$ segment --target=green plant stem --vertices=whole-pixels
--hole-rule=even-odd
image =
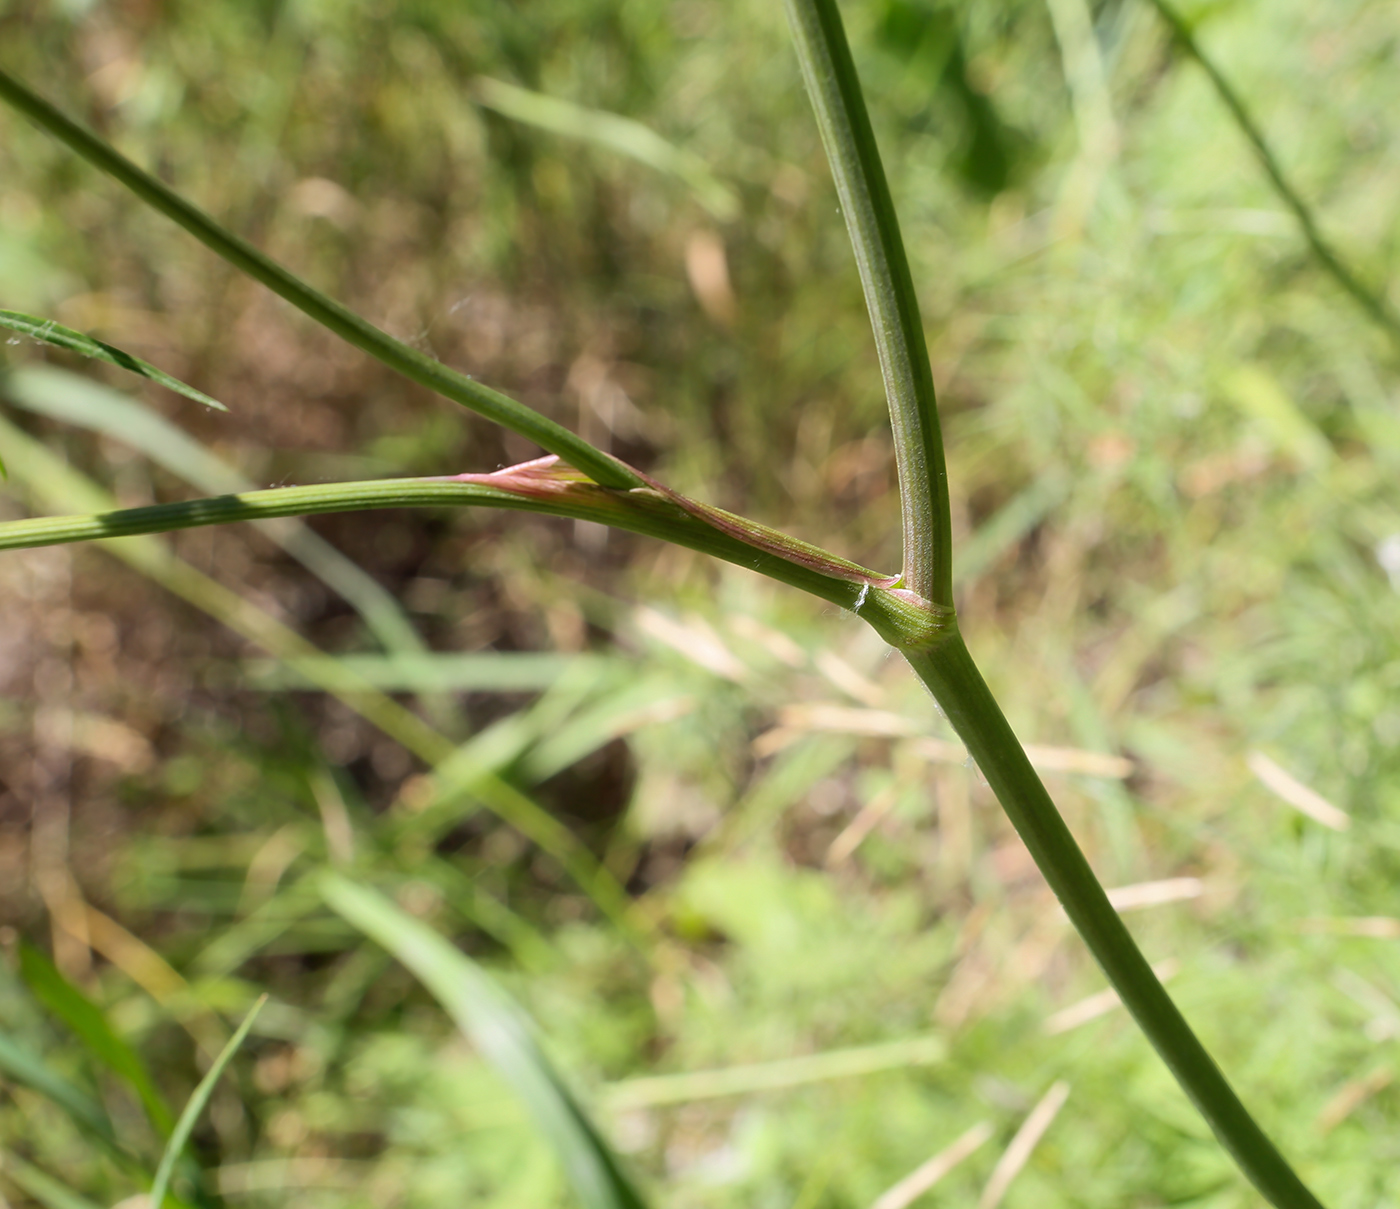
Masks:
[[[941,607],[952,608],[951,529],[946,468],[930,364],[917,299],[890,192],[835,0],[785,0],[802,72],[831,167],[856,258],[878,350],[893,430],[902,508],[905,587]]]
[[[490,506],[589,520],[685,546],[760,573],[857,613],[896,647],[928,641],[947,623],[952,613],[909,598],[907,592],[886,590],[832,575],[759,548],[696,518],[672,501],[648,489],[629,492],[608,491],[589,484],[572,496],[530,497],[482,484],[444,479],[397,479],[281,488],[86,515],[50,517],[0,523],[0,550],[119,538],[225,523],[391,507],[426,506]],[[855,565],[792,539],[785,539],[839,567],[859,570]],[[439,756],[418,752],[434,763]],[[871,580],[884,578],[869,572]]]
[[[1279,1209],[1322,1209],[1320,1205],[1255,1121],[1166,992],[1110,902],[1074,838],[1033,769],[960,637],[955,631],[936,645],[905,653],[914,671],[932,692],[980,768],[1064,909],[1130,1012],[1220,1140],[1255,1186]]]
[[[1190,26],[1166,0],[1149,0],[1181,46],[1204,71],[1252,149],[1279,196],[1294,215],[1311,250],[1321,265],[1376,323],[1384,328],[1393,339],[1400,343],[1400,316],[1381,293],[1365,285],[1321,233],[1310,208],[1290,182],[1260,129],[1229,82],[1199,45]]]
[[[1025,755],[967,651],[952,616],[950,516],[944,460],[927,350],[898,224],[835,0],[785,0],[805,81],[832,168],[861,275],[882,364],[899,468],[905,551],[905,587],[944,611],[926,639],[880,632],[904,654],[953,722],[1073,923],[1146,1034],[1244,1172],[1281,1209],[1320,1209],[1319,1205],[1246,1110],[1157,979],[1118,916]],[[1212,68],[1206,65],[1302,220],[1316,249],[1360,298],[1365,293],[1324,246],[1305,210],[1287,187],[1253,126]]]
[[[96,167],[122,184],[152,207],[176,223],[226,261],[272,290],[318,323],[411,380],[482,415],[550,451],[604,486],[626,488],[641,486],[641,479],[631,470],[560,425],[507,396],[485,386],[402,343],[312,287],[219,224],[7,74],[0,71],[0,98]]]

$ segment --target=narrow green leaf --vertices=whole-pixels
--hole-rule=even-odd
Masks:
[[[526,751],[565,724],[579,709],[584,708],[614,681],[611,662],[589,661],[572,664],[532,706],[491,723],[460,745],[450,757],[433,768],[433,797],[414,813],[392,815],[388,823],[389,845],[395,849],[430,849],[446,832],[459,825],[480,804],[471,796],[477,783],[515,764]]]
[[[49,1068],[46,1064],[7,1033],[0,1031],[0,1074],[46,1097],[64,1112],[82,1132],[101,1146],[125,1172],[134,1178],[144,1179],[147,1168],[118,1141],[104,1108],[94,1099]],[[176,1202],[182,1208],[185,1202]]]
[[[203,978],[212,980],[228,976],[260,949],[321,908],[320,898],[313,881],[307,876],[283,885],[274,896],[210,939],[207,945],[191,963],[191,968]]]
[[[543,1053],[530,1020],[513,1000],[478,966],[430,928],[374,892],[332,873],[322,879],[322,893],[330,906],[390,952],[432,992],[463,1033],[521,1096],[540,1130],[554,1148],[585,1209],[643,1209],[645,1202],[622,1168],[621,1163]]]
[[[153,1209],[162,1209],[165,1202],[165,1194],[176,1162],[185,1148],[191,1133],[224,1070],[247,1036],[259,1012],[269,997],[265,994],[258,998],[240,1026],[195,1089],[179,1118],[166,1146],[152,1186],[149,1202]]]
[[[695,699],[678,691],[673,679],[669,676],[637,677],[618,691],[601,697],[545,735],[516,765],[515,772],[521,784],[531,785],[543,782],[607,744],[653,722],[678,717],[690,711]]]
[[[49,1099],[60,1108],[84,1131],[96,1138],[112,1151],[119,1149],[110,1121],[101,1105],[53,1071],[42,1061],[5,1032],[0,1032],[0,1074],[28,1087]]]
[[[431,652],[422,654],[374,655],[337,655],[339,663],[379,690],[389,692],[437,693],[442,692],[502,693],[536,692],[546,690],[575,668],[624,662],[607,656],[545,652]],[[313,681],[272,660],[244,661],[251,687],[267,690],[304,690],[313,686]]]
[[[140,403],[97,382],[58,369],[22,367],[0,377],[0,389],[9,401],[32,412],[99,432],[136,449],[167,470],[206,493],[232,493],[253,490],[253,483],[176,425]],[[285,521],[265,527],[266,534],[360,612],[367,627],[388,650],[399,652],[423,651],[423,643],[394,596],[358,565],[305,526]]]
[[[150,380],[196,402],[221,411],[228,411],[223,404],[154,366],[113,346],[55,322],[17,312],[0,309],[0,326],[73,353],[112,364]]]
[[[488,77],[476,77],[471,90],[477,103],[507,118],[564,137],[594,143],[687,183],[699,201],[717,220],[728,221],[738,217],[739,203],[733,191],[718,180],[701,158],[672,144],[644,124],[612,113],[589,108]]]
[[[0,1157],[0,1172],[6,1176],[28,1196],[49,1209],[102,1209],[97,1203],[81,1195],[39,1168],[26,1162],[11,1151],[5,1151]]]
[[[25,941],[20,947],[20,969],[22,977],[36,997],[80,1039],[90,1054],[126,1081],[139,1098],[151,1122],[162,1136],[169,1136],[175,1119],[157,1089],[144,1063],[125,1041],[114,1033],[100,1009],[67,981],[46,955]]]

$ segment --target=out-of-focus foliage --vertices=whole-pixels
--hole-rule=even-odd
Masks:
[[[1034,1103],[1060,1078],[1071,1093],[1005,1198],[1009,1206],[1255,1203],[1127,1019],[1057,1015],[1103,987],[973,770],[927,740],[949,736],[912,680],[857,623],[690,554],[527,517],[329,517],[313,526],[393,592],[441,661],[386,659],[352,608],[256,533],[192,531],[170,541],[180,556],[334,654],[343,654],[569,826],[636,898],[634,938],[605,923],[572,879],[470,799],[433,803],[424,768],[346,707],[267,665],[265,655],[97,549],[37,551],[0,558],[0,939],[0,1032],[110,1118],[118,1144],[151,1168],[162,1144],[137,1099],[19,979],[18,937],[44,944],[178,1107],[259,992],[272,995],[194,1137],[212,1201],[372,1206],[568,1203],[560,1173],[520,1105],[407,973],[322,906],[313,878],[331,860],[471,951],[532,1014],[557,1061],[660,1205],[861,1207],[981,1119],[996,1132],[932,1194],[970,1204]],[[1315,263],[1207,83],[1138,0],[866,0],[845,10],[921,292],[946,428],[963,628],[1026,742],[1128,757],[1131,776],[1046,775],[1101,875],[1113,887],[1176,879],[1132,927],[1251,1105],[1330,1206],[1362,1208],[1396,1201],[1400,972],[1400,398],[1394,349]],[[203,206],[377,323],[545,411],[683,490],[892,570],[899,563],[889,437],[859,286],[778,5],[682,1],[0,3],[0,61]],[[0,112],[0,306],[39,313],[129,350],[229,404],[216,416],[103,369],[96,376],[164,413],[257,483],[489,469],[532,453],[338,346],[9,114]],[[1400,13],[1378,0],[1231,2],[1188,11],[1328,233],[1365,279],[1385,290],[1400,257]],[[45,1174],[103,1205],[136,1192],[133,1170],[10,1067],[0,1071],[0,1183],[13,1204],[42,1200]],[[646,124],[735,193],[741,214],[722,224],[677,175],[476,105],[478,75]],[[183,482],[121,443],[3,408],[128,505],[184,494]],[[1330,831],[1265,789],[1246,761],[1257,750],[1350,814],[1349,830]],[[15,365],[80,363],[23,343],[0,350]],[[861,1074],[834,1079],[822,1055],[854,1050]],[[755,1064],[721,1082],[650,1079]]]

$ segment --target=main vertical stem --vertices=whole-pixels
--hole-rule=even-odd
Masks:
[[[785,0],[804,78],[831,167],[856,258],[876,340],[891,417],[902,505],[905,587],[940,606],[951,608],[951,530],[946,470],[930,364],[917,301],[894,207],[835,0]]]
[[[938,607],[940,633],[904,638],[896,627],[876,628],[904,651],[915,671],[935,695],[983,771],[1042,872],[1129,1010],[1245,1174],[1280,1209],[1322,1209],[1248,1112],[1150,969],[1034,771],[952,624],[950,513],[944,459],[929,362],[915,294],[892,202],[835,0],[785,0],[805,81],[836,182],[863,283],[884,374],[898,461],[904,525],[905,588]]]
[[[1254,1120],[1159,981],[1110,902],[1074,838],[1039,779],[958,634],[954,633],[932,648],[905,654],[914,670],[942,706],[1073,923],[1130,1012],[1220,1140],[1255,1186],[1279,1209],[1323,1209]]]

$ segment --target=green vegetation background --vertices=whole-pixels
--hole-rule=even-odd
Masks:
[[[194,1139],[213,1194],[233,1204],[543,1206],[570,1200],[551,1158],[514,1101],[410,976],[318,903],[308,875],[336,860],[482,959],[519,997],[605,1128],[665,1206],[862,1206],[979,1120],[995,1132],[928,1200],[971,1205],[1027,1111],[1060,1078],[1070,1097],[1006,1196],[1007,1206],[1257,1205],[1122,1012],[1051,1033],[1101,982],[975,773],[927,742],[950,735],[911,677],[861,626],[734,569],[586,526],[520,517],[369,514],[313,525],[398,597],[431,652],[378,668],[386,686],[567,823],[630,889],[641,940],[621,936],[557,865],[468,801],[424,814],[425,771],[399,747],[211,620],[97,549],[20,552],[0,565],[0,999],[0,1031],[98,1098],[129,1149],[159,1153],[137,1101],[38,1003],[19,976],[18,938],[41,944],[148,1064],[167,1100],[183,1102],[232,1022],[266,989],[272,996]],[[1108,886],[1176,880],[1177,898],[1132,915],[1133,930],[1249,1103],[1329,1206],[1362,1208],[1400,1201],[1400,386],[1394,346],[1319,269],[1207,82],[1141,0],[862,0],[845,9],[920,290],[945,423],[963,627],[1026,742],[1128,757],[1130,775],[1051,774],[1051,786]],[[891,570],[899,561],[891,445],[859,286],[778,3],[634,0],[30,3],[0,3],[0,61],[237,230],[380,325],[558,418],[678,488]],[[16,386],[46,362],[141,398],[260,484],[495,468],[532,452],[345,350],[8,113],[0,114],[0,302],[108,338],[226,402],[226,416],[11,340],[0,408],[128,504],[182,497],[190,488],[128,443],[34,416]],[[1400,9],[1376,0],[1232,0],[1188,10],[1338,248],[1382,289],[1400,259]],[[345,603],[258,533],[240,530],[179,534],[174,550],[329,652],[374,657],[375,641]],[[34,1170],[103,1205],[133,1193],[132,1177],[47,1100],[12,1078],[0,1083],[0,1197],[44,1200]],[[672,172],[502,114],[482,76],[644,123],[709,168]],[[787,1068],[797,1087],[739,1092],[639,1079],[897,1043],[863,1076],[828,1080],[819,1060]],[[1250,753],[1266,755],[1350,816],[1336,831],[1292,809],[1250,772]],[[50,510],[12,473],[3,515]]]

